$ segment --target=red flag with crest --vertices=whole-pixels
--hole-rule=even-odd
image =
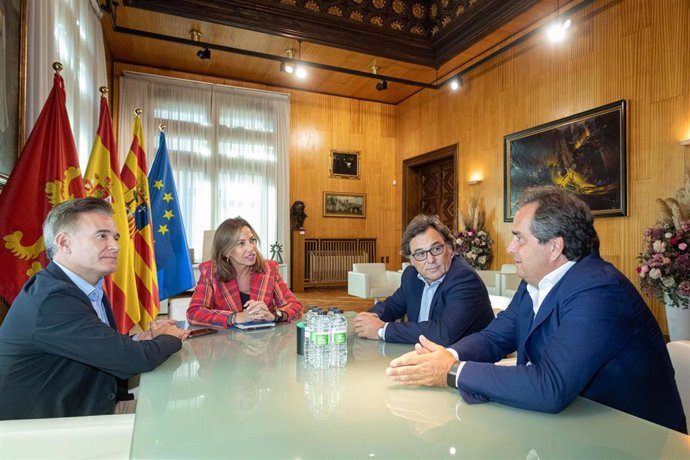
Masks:
[[[77,152],[65,104],[66,98],[64,82],[60,74],[56,72],[52,89],[18,160],[0,196],[0,282],[0,295],[11,304],[28,278],[46,266],[48,262],[42,235],[42,225],[47,214],[53,207],[62,202],[86,196],[80,171]]]

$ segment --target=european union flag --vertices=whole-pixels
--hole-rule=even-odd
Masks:
[[[168,298],[192,288],[195,284],[191,263],[189,257],[187,242],[179,206],[177,193],[169,160],[164,132],[161,131],[158,150],[149,174],[150,194],[153,225],[155,255],[157,267],[159,294],[160,300]]]

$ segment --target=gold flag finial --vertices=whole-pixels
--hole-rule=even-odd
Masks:
[[[57,61],[52,64],[52,68],[54,69],[55,73],[59,75],[63,68],[63,64]]]
[[[140,108],[136,108],[134,111],[134,113],[136,117],[140,117],[142,113],[142,109]]]
[[[165,132],[167,127],[166,128],[166,124],[162,123],[160,124],[159,125],[159,129],[161,132]]]
[[[109,91],[107,87],[105,86],[101,86],[99,89],[100,92],[102,96],[105,96]]]

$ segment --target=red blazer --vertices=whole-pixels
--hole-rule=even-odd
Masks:
[[[191,324],[221,327],[227,327],[227,317],[234,312],[241,312],[243,309],[237,282],[234,278],[226,282],[220,282],[215,274],[215,265],[211,260],[199,264],[200,277],[187,310],[187,319]],[[266,261],[262,272],[251,272],[250,279],[250,299],[264,302],[270,310],[280,309],[288,314],[288,320],[293,321],[301,317],[302,305],[288,288],[279,274],[277,261]]]

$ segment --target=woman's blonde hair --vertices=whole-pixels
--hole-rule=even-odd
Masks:
[[[217,277],[220,281],[225,282],[235,278],[236,274],[229,259],[223,255],[233,250],[239,243],[242,228],[247,227],[259,243],[259,237],[251,225],[244,218],[239,217],[227,219],[218,226],[213,239],[211,259],[215,265]],[[257,246],[256,251],[256,259],[255,263],[252,267],[252,271],[258,272],[263,271],[265,260]]]

